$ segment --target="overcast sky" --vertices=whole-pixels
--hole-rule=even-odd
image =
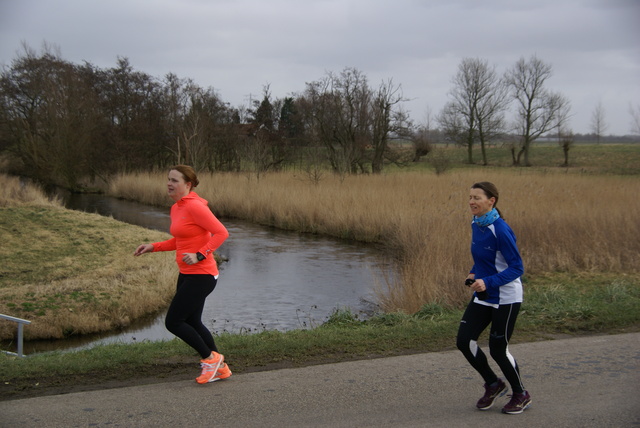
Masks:
[[[20,54],[22,41],[39,52],[44,42],[58,48],[63,59],[78,64],[87,61],[101,68],[115,67],[118,57],[127,57],[134,69],[161,79],[169,72],[192,79],[202,87],[213,87],[223,100],[234,106],[248,105],[250,97],[261,97],[265,85],[269,84],[273,98],[280,98],[304,91],[305,83],[321,79],[329,71],[338,73],[346,67],[355,67],[367,76],[372,88],[389,79],[401,86],[405,97],[411,100],[404,105],[415,122],[425,122],[429,112],[435,118],[447,100],[452,80],[462,59],[467,57],[485,59],[501,74],[522,57],[527,59],[534,55],[552,66],[553,74],[546,87],[567,96],[572,106],[571,129],[576,133],[590,133],[591,117],[598,103],[602,101],[609,134],[626,135],[631,131],[630,105],[640,108],[640,0],[255,0],[0,0],[0,64],[6,66]]]

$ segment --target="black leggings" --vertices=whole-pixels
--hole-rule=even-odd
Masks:
[[[502,371],[505,377],[511,386],[513,393],[520,393],[524,391],[519,372],[519,368],[515,360],[508,350],[508,343],[513,331],[521,304],[517,303],[501,305],[497,308],[474,303],[472,299],[465,311],[459,327],[457,339],[457,346],[469,362],[480,374],[489,386],[497,380],[497,376],[489,366],[486,356],[478,346],[477,341],[481,333],[491,324],[489,343],[490,354]]]
[[[211,332],[202,324],[201,318],[206,298],[214,289],[218,281],[213,275],[203,274],[184,274],[180,273],[177,282],[177,290],[166,315],[165,326],[170,332],[181,339],[198,352],[203,359],[209,357],[212,351],[218,352]]]

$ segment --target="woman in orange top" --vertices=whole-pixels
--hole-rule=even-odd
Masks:
[[[227,230],[208,208],[208,202],[193,191],[199,182],[192,167],[184,165],[179,165],[171,168],[168,175],[168,195],[176,202],[170,209],[171,222],[170,233],[174,237],[166,241],[140,245],[135,251],[134,256],[160,251],[176,251],[176,260],[179,270],[176,292],[168,310],[165,322],[166,328],[193,348],[201,355],[202,374],[195,380],[201,384],[231,377],[231,371],[224,362],[224,356],[219,353],[212,335],[202,322],[201,318],[206,298],[215,289],[219,272],[213,254],[229,235]]]

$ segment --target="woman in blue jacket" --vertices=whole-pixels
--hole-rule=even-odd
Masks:
[[[466,282],[474,292],[473,298],[468,305],[460,323],[457,339],[457,346],[469,362],[485,380],[485,395],[477,402],[477,409],[484,410],[491,408],[498,397],[505,395],[508,389],[504,381],[499,378],[489,366],[486,356],[479,347],[477,341],[481,333],[490,325],[489,347],[491,356],[495,360],[512,389],[512,398],[502,409],[503,413],[514,414],[522,413],[531,403],[531,397],[524,388],[517,363],[513,356],[509,353],[508,346],[523,298],[523,290],[521,278],[524,271],[515,236],[508,224],[503,220],[496,206],[499,198],[499,192],[494,184],[487,182],[473,184],[470,191],[469,205],[473,215],[471,252],[474,263]]]

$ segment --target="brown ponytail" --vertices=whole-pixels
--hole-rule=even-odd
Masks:
[[[191,183],[191,191],[198,186],[199,182],[196,174],[194,169],[190,166],[186,165],[177,165],[170,168],[170,170],[175,170],[181,173],[186,183]]]

